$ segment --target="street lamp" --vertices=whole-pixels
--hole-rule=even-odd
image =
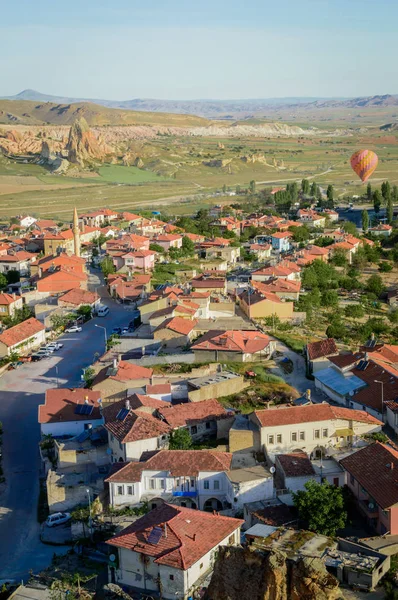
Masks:
[[[56,364],[55,368],[56,376],[56,387],[59,388],[59,380],[58,367]]]
[[[104,330],[105,346],[105,353],[107,349],[107,336],[106,327],[96,324],[95,323],[95,327],[100,328]]]
[[[381,397],[382,403],[382,417],[383,419],[384,409],[384,382],[379,380],[374,380],[375,383],[377,383],[381,384],[382,388],[382,393]]]
[[[90,535],[90,539],[92,536],[92,527],[91,510],[91,506],[90,489],[88,488],[87,487],[86,491],[88,495],[89,509],[89,523]]]

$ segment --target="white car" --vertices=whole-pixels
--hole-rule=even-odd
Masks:
[[[51,342],[45,347],[51,352],[57,351],[63,347],[63,344],[58,342]]]
[[[66,513],[58,512],[48,516],[46,520],[46,525],[49,527],[53,527],[62,524],[66,523],[71,520],[71,516],[70,513]]]
[[[65,333],[75,333],[80,332],[82,331],[82,327],[75,325],[70,327],[69,326],[66,330],[65,328]]]

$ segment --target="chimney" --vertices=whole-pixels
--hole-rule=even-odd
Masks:
[[[193,540],[195,543],[196,539],[196,533],[194,533],[193,536]]]
[[[116,369],[117,369],[118,365],[118,360],[116,356],[113,360],[113,368]]]
[[[390,469],[393,470],[394,468],[394,464],[392,461],[390,464]]]
[[[164,535],[166,539],[167,537],[167,527],[165,522],[164,524]]]
[[[89,404],[89,400],[88,396],[85,396],[85,400],[84,401],[86,405]]]
[[[131,408],[129,399],[127,398],[125,402],[125,407],[127,410],[131,410],[129,409]]]
[[[306,391],[306,397],[309,402],[311,402],[311,391],[312,390],[308,389]]]
[[[373,341],[375,339],[375,335],[372,331],[371,336],[371,340]]]

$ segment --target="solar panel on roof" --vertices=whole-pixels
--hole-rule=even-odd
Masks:
[[[371,348],[372,348],[376,345],[376,341],[375,339],[371,339],[368,343],[367,346]]]
[[[75,408],[75,414],[82,414],[81,410],[82,410],[83,405],[79,404],[77,404]]]
[[[363,365],[365,361],[361,360],[360,360],[356,368],[358,369],[356,370],[362,370]]]
[[[124,421],[124,420],[127,416],[129,413],[129,409],[125,408],[122,408],[118,413],[116,416],[116,419],[119,420]]]
[[[77,404],[75,408],[75,414],[84,415],[91,415],[91,414],[93,410],[93,405],[87,404]]]
[[[157,545],[159,542],[163,531],[161,527],[155,526],[149,535],[148,539],[148,543],[152,544],[153,545]]]
[[[90,431],[88,430],[86,430],[82,432],[76,439],[77,442],[80,443],[84,442],[85,440],[89,438],[90,434]]]

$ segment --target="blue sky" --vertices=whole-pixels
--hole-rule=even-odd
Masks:
[[[396,30],[398,7],[396,0],[223,0],[71,0],[64,2],[49,0],[3,0],[0,24],[0,96],[12,95],[28,87],[54,95],[122,100],[133,98],[189,99],[200,98],[259,98],[297,96],[351,96],[398,93],[398,37]]]

